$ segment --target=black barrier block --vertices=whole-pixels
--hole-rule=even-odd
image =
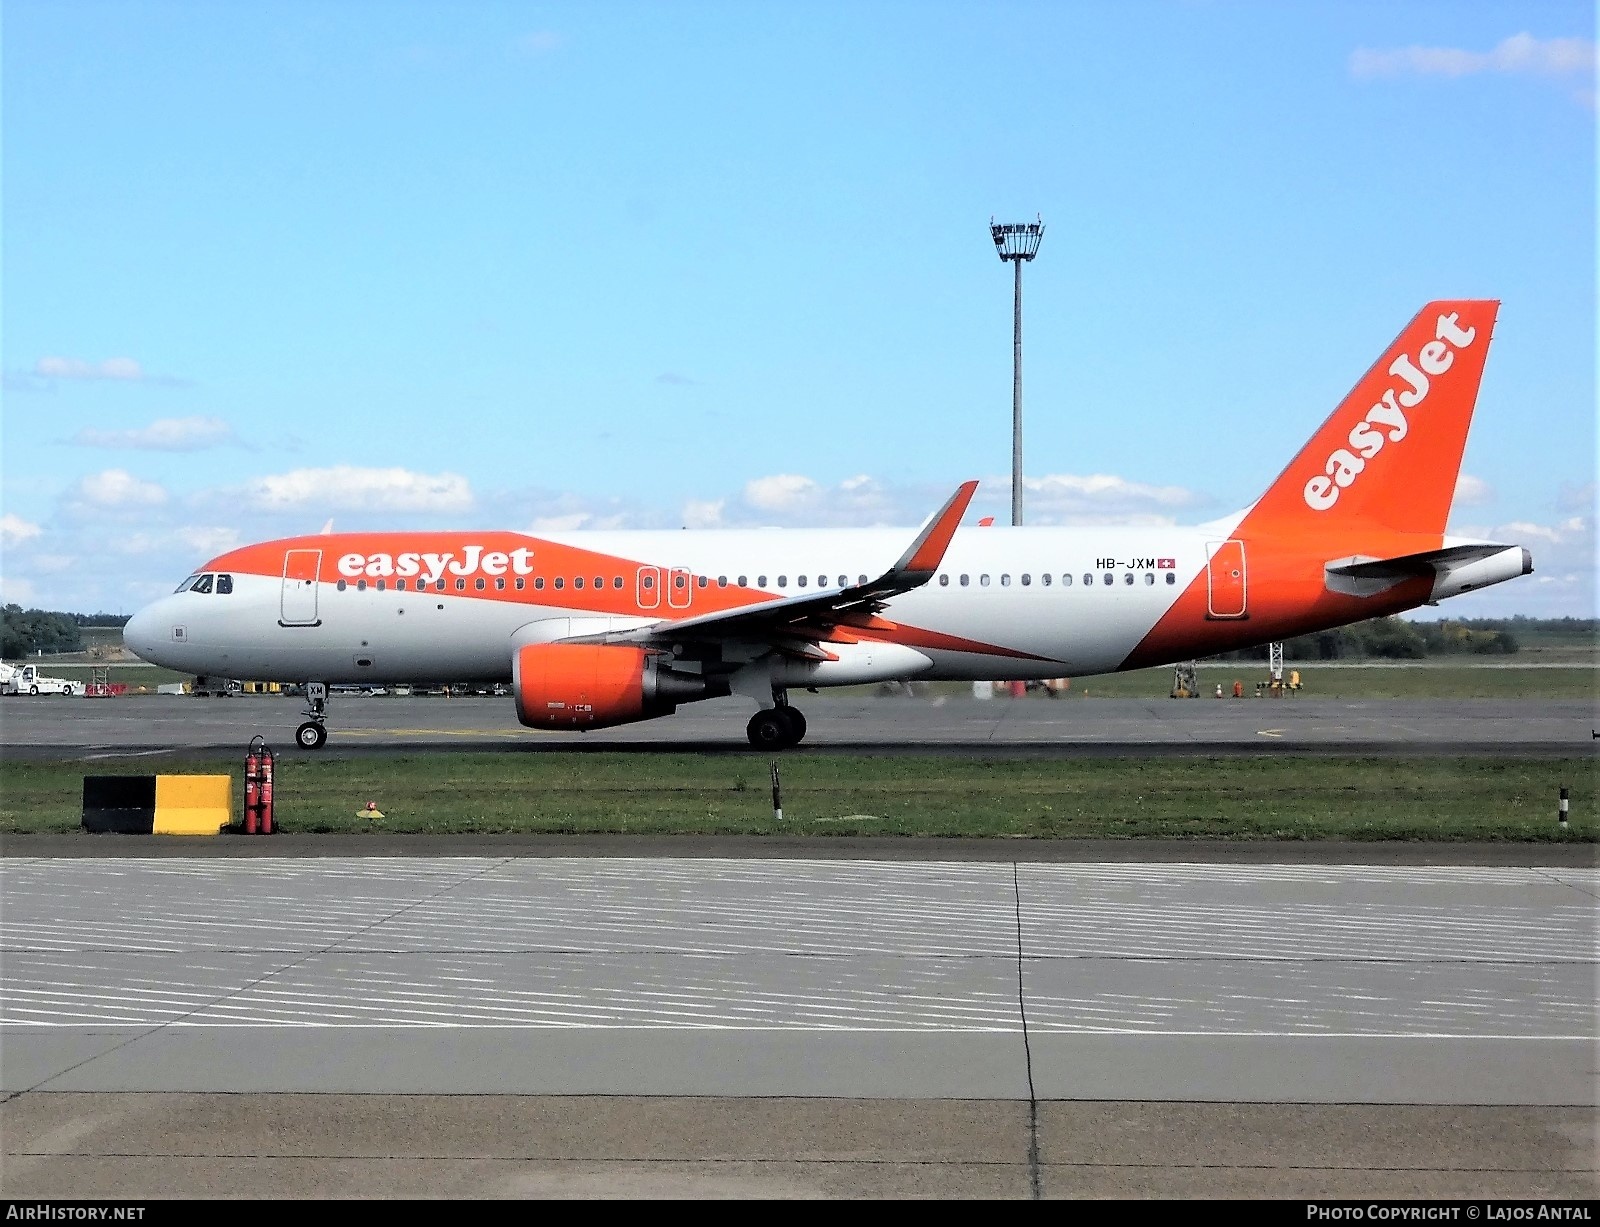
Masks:
[[[155,809],[156,777],[152,775],[123,775],[119,776],[85,776],[83,784],[83,828],[90,833],[149,834],[153,829]]]

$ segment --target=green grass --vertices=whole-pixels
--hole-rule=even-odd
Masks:
[[[791,755],[780,760],[785,822],[773,821],[768,758],[751,756],[604,753],[435,753],[280,760],[277,775],[277,823],[288,832],[551,833],[870,835],[1036,838],[1211,838],[1250,840],[1595,841],[1596,781],[1593,758],[1235,756],[1216,758],[977,759],[934,756]],[[81,827],[82,763],[0,762],[0,834],[74,831]],[[242,820],[242,769],[237,760],[199,757],[106,761],[100,773],[185,772],[234,775],[236,820]],[[1555,819],[1559,786],[1571,788],[1570,828],[1563,833]],[[356,815],[371,799],[386,816],[377,822]]]

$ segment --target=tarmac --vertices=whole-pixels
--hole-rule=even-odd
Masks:
[[[1340,700],[1305,697],[1266,699],[1006,699],[862,697],[792,694],[809,721],[804,743],[787,753],[966,753],[1030,756],[1140,753],[1150,755],[1317,753],[1493,755],[1499,753],[1554,755],[1594,751],[1596,704],[1586,700]],[[8,757],[17,759],[141,755],[213,749],[240,752],[259,733],[276,753],[312,754],[414,751],[448,748],[494,751],[648,750],[749,753],[744,728],[753,706],[736,698],[695,703],[657,720],[580,734],[523,729],[508,697],[429,698],[340,694],[328,704],[328,744],[320,751],[299,751],[292,734],[303,718],[301,701],[281,696],[8,699],[0,703],[0,740]]]
[[[1595,847],[829,841],[327,838],[211,839],[29,837],[0,844],[0,1196],[27,1199],[295,1198],[1042,1199],[1110,1198],[1581,1201],[1598,1195]],[[811,733],[797,753],[1402,753],[1592,753],[1592,703],[1060,700],[931,701],[804,697]],[[743,752],[744,706],[698,704],[665,721],[575,737],[519,729],[506,700],[337,697],[326,754],[569,748]],[[8,700],[0,709],[7,758],[137,759],[183,750],[236,754],[258,732],[292,755],[293,699]]]

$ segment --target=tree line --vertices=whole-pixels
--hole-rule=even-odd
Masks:
[[[47,655],[84,651],[81,628],[91,626],[120,627],[128,621],[129,615],[99,613],[83,614],[33,609],[25,610],[15,604],[7,604],[0,611],[0,655],[7,659],[17,659],[42,653]]]
[[[1504,656],[1517,653],[1527,638],[1551,636],[1566,639],[1593,639],[1600,627],[1600,619],[1560,618],[1533,618],[1520,615],[1508,618],[1480,618],[1419,622],[1392,615],[1284,640],[1285,658],[1297,660],[1380,659],[1419,659],[1434,655]],[[1217,656],[1222,660],[1267,660],[1269,648],[1265,644]]]

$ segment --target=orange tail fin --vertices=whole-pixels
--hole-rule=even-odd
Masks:
[[[1445,528],[1499,305],[1491,299],[1431,302],[1418,314],[1349,393],[1249,513],[1250,527],[1289,532],[1337,530],[1349,526],[1379,526],[1402,533],[1441,534]]]

